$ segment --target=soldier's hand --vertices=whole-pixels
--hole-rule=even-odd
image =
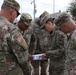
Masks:
[[[30,54],[29,53],[28,61],[32,61],[33,60],[33,56]]]
[[[76,75],[73,69],[72,71],[71,69],[70,74],[71,75]]]
[[[46,53],[43,53],[42,56],[43,59],[46,58]]]

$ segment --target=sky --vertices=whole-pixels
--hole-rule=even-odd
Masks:
[[[42,13],[45,11],[48,11],[50,14],[55,13],[60,11],[58,10],[65,11],[66,11],[67,7],[68,9],[69,3],[73,0],[36,0],[35,1],[36,7],[37,12],[35,16],[36,17],[37,17]],[[29,13],[33,18],[34,5],[33,1],[35,0],[33,0],[17,0],[19,3],[21,7],[20,9],[20,13]],[[1,5],[3,1],[4,0],[0,0],[0,8],[1,6]]]

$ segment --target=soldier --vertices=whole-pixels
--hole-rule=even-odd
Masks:
[[[56,24],[59,30],[63,32],[67,35],[68,39],[67,52],[67,59],[66,60],[67,64],[70,64],[68,65],[67,65],[69,73],[70,72],[71,72],[70,75],[74,75],[73,74],[75,75],[76,73],[76,69],[75,71],[76,65],[76,50],[75,52],[76,48],[75,49],[76,45],[75,47],[76,39],[76,23],[75,22],[70,15],[71,14],[69,14],[65,12],[61,13],[55,21]]]
[[[26,65],[28,58],[28,53],[27,48],[28,50],[26,42],[23,38],[23,37],[19,31],[20,30],[16,29],[16,27],[12,24],[14,20],[19,14],[20,5],[14,0],[5,0],[2,5],[1,7],[0,16],[0,75],[24,75],[23,72],[24,69],[26,69],[25,63]]]
[[[50,39],[48,39],[48,43],[45,43],[48,45],[45,46],[46,50],[46,51],[43,55],[43,57],[47,56],[45,57],[50,58],[49,72],[50,75],[64,75],[65,61],[65,55],[66,57],[65,53],[66,45],[65,47],[66,40],[66,36],[63,34],[65,33],[63,33],[58,30],[56,30],[55,25],[52,19],[51,18],[47,20],[46,21],[47,17],[46,16],[44,17],[42,17],[40,21],[40,25],[42,25],[40,27],[47,31],[50,35]]]
[[[65,65],[66,51],[66,40],[67,40],[65,35],[63,35],[65,34],[59,31],[57,29],[53,34],[52,38],[50,39],[51,43],[50,42],[50,47],[46,53],[43,55],[46,56],[48,58],[50,58],[49,73],[49,75],[65,75],[65,71],[64,73],[65,69]]]
[[[29,47],[29,38],[31,37],[27,36],[29,26],[31,25],[32,18],[30,14],[28,13],[22,13],[20,19],[17,24],[19,25],[17,25],[21,33],[26,41],[26,42]],[[29,61],[24,65],[26,65],[26,69],[24,71],[24,75],[30,75],[31,74],[31,70],[30,63]],[[29,59],[32,59],[32,56],[30,54],[29,57],[30,55]]]
[[[22,13],[19,21],[18,21],[17,25],[22,35],[23,35],[28,45],[29,44],[29,40],[28,39],[29,37],[26,36],[26,34],[28,31],[29,26],[31,26],[32,18],[31,15],[29,13]],[[25,37],[26,36],[26,37]]]
[[[51,25],[52,27],[51,31],[52,30],[56,27],[51,23],[52,19],[53,18],[51,18],[49,13],[45,11],[39,16],[41,17],[37,18],[34,25],[36,25],[33,27],[34,33],[33,34],[34,36],[30,39],[32,40],[31,43],[32,49],[30,46],[30,50],[31,49],[34,51],[28,50],[31,51],[32,54],[37,54],[46,53],[46,52],[50,46],[49,47],[49,43],[50,37],[49,28],[46,28],[48,27],[44,25]],[[41,73],[40,75],[47,75],[46,70],[47,70],[48,62],[48,58],[45,60],[36,60],[31,62],[33,66],[34,70],[33,74],[34,72],[34,75],[39,75],[39,66],[40,64],[41,70],[40,69]],[[49,22],[49,23],[48,24],[48,22]],[[42,25],[43,25],[43,26],[42,27]],[[50,26],[50,28],[51,28],[51,27]],[[34,30],[34,28],[35,28],[35,29]],[[48,31],[48,32],[47,33],[47,31]],[[34,43],[33,44],[33,42],[34,42]]]

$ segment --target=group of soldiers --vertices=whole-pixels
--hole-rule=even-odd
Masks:
[[[61,12],[59,16],[56,18],[55,19],[51,18],[50,14],[46,11],[45,11],[38,17],[34,20],[32,20],[32,18],[30,14],[28,13],[19,13],[20,6],[18,2],[15,0],[4,0],[2,6],[1,5],[0,16],[0,75],[39,75],[39,71],[41,71],[40,74],[41,75],[47,75],[47,68],[49,64],[49,70],[48,68],[49,75],[76,75],[76,43],[76,24],[74,20],[73,20],[71,15],[66,12]],[[33,55],[37,55],[38,54],[42,54],[42,59],[40,60],[32,60],[34,59]],[[14,20],[20,15],[20,19],[18,22],[14,22]],[[39,67],[41,67],[41,70],[40,69]]]

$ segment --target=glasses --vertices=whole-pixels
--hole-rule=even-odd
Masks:
[[[16,11],[17,15],[16,17],[18,17],[20,14],[16,9],[12,8],[13,9]]]
[[[17,16],[15,17],[17,17],[21,14],[15,9],[17,13]]]

